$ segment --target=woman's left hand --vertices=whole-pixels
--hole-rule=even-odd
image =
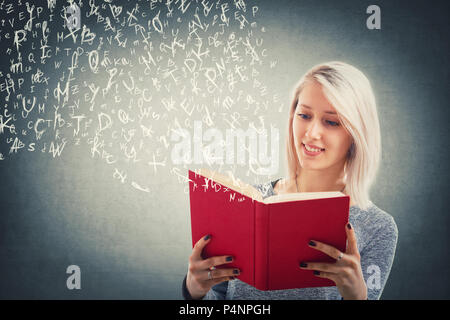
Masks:
[[[367,299],[367,287],[364,280],[360,260],[360,255],[358,250],[356,237],[353,229],[349,222],[346,227],[347,239],[347,247],[345,253],[329,245],[313,240],[309,241],[309,246],[322,252],[337,260],[333,263],[305,262],[300,262],[300,268],[305,269],[314,270],[314,274],[319,277],[332,280],[336,285],[341,295],[345,300],[350,299]]]

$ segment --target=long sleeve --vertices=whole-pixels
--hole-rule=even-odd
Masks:
[[[228,281],[227,281],[220,283],[215,286],[212,287],[208,292],[202,299],[203,300],[223,300],[225,299],[228,286]],[[187,300],[193,300],[193,299],[188,290],[186,285],[187,275],[186,275],[182,283],[182,294],[184,299]]]
[[[398,231],[397,226],[393,218],[390,215],[384,214],[382,215],[376,215],[376,219],[370,223],[371,227],[366,232],[371,233],[370,239],[361,252],[361,265],[368,292],[368,300],[376,300],[380,299],[382,293],[390,273],[394,258],[398,236]]]
[[[228,281],[224,281],[212,287],[208,292],[203,299],[204,300],[225,300],[228,287]]]

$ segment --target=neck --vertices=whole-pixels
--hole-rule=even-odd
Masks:
[[[345,184],[343,178],[343,170],[333,172],[318,170],[309,170],[301,169],[299,175],[298,173],[296,181],[297,187],[297,192],[316,192],[337,191],[341,191],[345,188]]]

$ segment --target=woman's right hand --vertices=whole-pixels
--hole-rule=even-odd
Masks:
[[[195,245],[189,258],[189,265],[186,283],[187,288],[190,294],[193,299],[200,299],[205,296],[212,286],[216,285],[224,281],[233,280],[235,276],[239,275],[239,269],[233,268],[223,268],[217,269],[214,267],[229,263],[233,261],[233,257],[229,256],[217,256],[206,259],[202,259],[202,251],[212,238],[208,235],[199,240]]]

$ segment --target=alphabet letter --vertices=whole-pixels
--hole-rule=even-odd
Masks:
[[[376,29],[381,29],[381,10],[379,6],[375,5],[371,5],[367,8],[366,13],[368,14],[372,14],[372,15],[368,17],[366,22],[367,28],[371,30]]]
[[[66,272],[67,274],[71,274],[72,275],[67,278],[66,284],[68,289],[70,290],[77,289],[81,289],[81,271],[78,265],[70,265],[69,267],[68,265]]]

